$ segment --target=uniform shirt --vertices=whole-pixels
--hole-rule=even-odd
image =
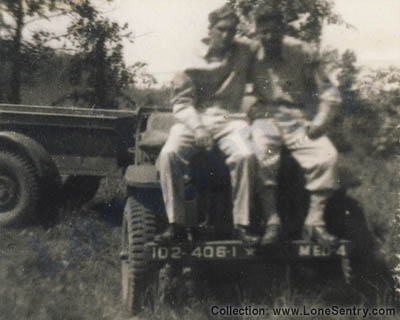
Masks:
[[[234,40],[232,46],[227,52],[224,57],[217,59],[212,57],[212,54],[207,47],[203,49],[203,54],[199,54],[196,64],[186,68],[185,71],[176,75],[173,81],[173,112],[176,118],[192,129],[196,129],[202,125],[200,114],[209,108],[213,108],[216,114],[227,114],[240,112],[245,86],[248,81],[250,71],[250,67],[253,62],[256,55],[257,47],[253,42],[241,40]]]
[[[253,75],[254,89],[257,96],[267,104],[280,103],[296,106],[302,108],[306,108],[314,114],[317,106],[320,101],[335,103],[340,103],[340,94],[338,90],[334,85],[322,68],[316,48],[312,45],[290,37],[283,38],[281,57],[275,59],[267,58],[263,47],[259,49],[253,71]]]

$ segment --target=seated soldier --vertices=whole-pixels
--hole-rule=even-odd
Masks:
[[[303,231],[303,239],[326,243],[336,242],[337,238],[326,230],[323,214],[329,197],[337,187],[337,178],[335,172],[337,156],[337,151],[326,135],[327,126],[334,117],[335,106],[340,102],[339,92],[322,69],[315,50],[312,45],[284,35],[285,28],[282,15],[277,8],[270,6],[265,6],[256,11],[256,31],[261,42],[262,46],[254,66],[254,80],[255,90],[261,100],[255,105],[261,106],[261,117],[253,122],[252,135],[265,170],[264,182],[266,186],[270,186],[270,195],[275,194],[277,171],[281,149],[284,144],[302,168],[306,178],[306,188],[310,193],[310,204]],[[271,219],[270,227],[264,235],[262,243],[267,244],[276,240],[279,235],[280,219],[275,213],[275,219]],[[275,199],[270,197],[270,211],[276,212]],[[267,113],[270,118],[262,118]]]
[[[233,212],[233,220],[238,238],[245,241],[257,241],[256,237],[250,235],[247,228],[250,218],[250,208],[252,193],[255,186],[255,177],[257,162],[251,147],[249,126],[246,120],[236,119],[232,115],[239,112],[249,69],[254,52],[250,45],[234,39],[238,18],[231,7],[227,5],[209,14],[209,38],[204,41],[205,51],[193,68],[187,68],[175,77],[174,81],[173,114],[180,121],[171,128],[168,139],[161,151],[159,159],[160,177],[163,197],[168,218],[170,223],[165,232],[156,237],[156,242],[162,242],[184,238],[185,209],[184,204],[184,175],[185,167],[200,150],[210,150],[215,143],[226,157],[225,161],[229,168],[232,188]]]

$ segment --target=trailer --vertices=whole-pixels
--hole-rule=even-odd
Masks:
[[[60,185],[60,176],[70,177],[66,181],[76,193],[84,195],[87,200],[96,193],[101,178],[107,176],[122,176],[123,169],[129,164],[134,156],[130,152],[135,145],[135,133],[139,111],[121,110],[109,110],[44,106],[0,104],[0,226],[15,225],[29,218],[37,207],[39,202],[51,201]]]

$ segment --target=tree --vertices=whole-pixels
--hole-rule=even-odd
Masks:
[[[59,99],[55,103],[68,99],[76,102],[81,101],[81,106],[116,107],[121,96],[131,105],[135,104],[133,100],[123,92],[125,88],[133,84],[136,76],[146,83],[154,83],[155,79],[145,72],[145,64],[139,62],[128,68],[123,61],[122,44],[123,39],[133,40],[127,24],[122,26],[103,17],[90,0],[69,1],[65,0],[0,0],[0,56],[5,56],[4,62],[1,66],[0,85],[0,99],[7,102],[16,103],[21,103],[21,88],[22,82],[29,82],[35,70],[43,68],[42,61],[49,61],[57,52],[47,45],[51,40],[68,40],[69,44],[62,48],[71,58],[72,63],[69,68],[69,81],[80,88]],[[49,20],[53,17],[62,15],[68,16],[72,21],[65,34],[58,35],[46,30],[39,30],[33,33],[29,40],[24,38],[24,30],[28,24],[43,19]],[[103,0],[104,4],[114,0]],[[96,5],[101,1],[97,0]]]
[[[377,155],[388,157],[400,155],[400,84],[400,68],[391,67],[368,71],[359,79],[358,84],[360,94],[362,111],[361,116],[362,125],[360,126],[369,136],[369,141],[368,145],[370,153]]]
[[[133,41],[132,34],[128,30],[128,24],[121,25],[104,17],[99,10],[94,7],[90,0],[83,0],[79,2],[71,4],[71,22],[67,31],[67,35],[63,37],[70,43],[63,48],[68,48],[72,47],[76,51],[70,69],[70,82],[79,88],[55,102],[54,104],[61,103],[66,99],[73,100],[76,105],[100,108],[117,108],[120,103],[121,98],[125,99],[131,105],[135,104],[133,100],[123,93],[125,89],[134,84],[136,75],[145,67],[145,64],[139,62],[128,68],[123,59],[123,47],[122,42],[124,38]]]
[[[10,61],[10,68],[9,87],[7,97],[7,101],[14,103],[20,103],[21,101],[20,93],[21,87],[21,77],[23,66],[23,62],[24,50],[33,44],[23,39],[23,29],[29,24],[40,19],[49,19],[57,11],[63,12],[63,9],[59,9],[57,6],[58,0],[0,0],[0,12],[3,12],[0,16],[0,26],[3,35],[1,40],[9,40],[11,45],[10,45],[8,57]],[[6,23],[3,15],[7,15],[12,21],[12,23]]]
[[[330,0],[231,0],[229,1],[236,9],[240,17],[241,22],[239,30],[246,35],[251,35],[254,30],[254,14],[260,6],[267,4],[280,9],[283,14],[284,20],[287,27],[286,33],[290,35],[301,39],[305,41],[313,41],[319,43],[321,39],[322,29],[324,22],[331,24],[343,24],[348,26],[334,10],[334,1]]]
[[[354,52],[350,50],[346,50],[342,55],[340,65],[341,70],[338,76],[339,85],[338,87],[340,91],[342,99],[343,110],[346,115],[355,111],[359,102],[359,91],[355,88],[357,83],[357,76],[359,71],[355,64],[357,60],[356,56]]]
[[[334,69],[340,71],[337,77],[339,83],[338,86],[342,100],[341,104],[336,106],[337,110],[335,118],[333,122],[334,124],[329,133],[331,139],[339,151],[348,151],[352,148],[349,140],[347,139],[346,134],[347,133],[349,124],[353,124],[358,121],[357,117],[352,117],[355,112],[360,113],[360,104],[359,93],[356,88],[357,84],[357,75],[359,71],[355,64],[357,60],[355,53],[349,50],[345,51],[342,55],[340,59],[337,50],[331,50],[333,51],[324,52],[322,59],[325,61],[329,61]]]

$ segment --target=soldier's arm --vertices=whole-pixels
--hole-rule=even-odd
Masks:
[[[249,68],[248,79],[248,83],[252,84],[253,88],[253,93],[255,100],[251,107],[247,110],[248,116],[251,119],[261,118],[265,116],[267,109],[268,102],[271,100],[270,93],[267,89],[266,83],[268,80],[267,74],[265,72],[266,68],[264,64],[264,51],[260,43],[255,43],[252,48],[253,53],[251,62]]]
[[[339,91],[323,68],[322,64],[316,57],[310,61],[308,68],[308,76],[312,77],[311,81],[315,84],[315,89],[316,101],[318,101],[318,110],[309,127],[309,134],[310,138],[316,138],[324,134],[334,118],[335,118],[338,111],[337,107],[341,100]]]
[[[171,101],[173,106],[173,113],[176,118],[181,122],[194,131],[203,125],[199,114],[195,107],[196,96],[196,92],[194,84],[190,77],[184,73],[181,73],[176,75],[173,81],[173,97]]]
[[[250,67],[249,77],[249,81],[253,84],[254,88],[254,92],[259,100],[266,103],[271,99],[269,95],[271,93],[267,89],[266,82],[268,81],[268,77],[265,71],[266,70],[265,61],[265,54],[263,46],[259,43],[255,43],[253,46],[253,58]]]
[[[196,97],[196,89],[192,79],[184,73],[177,75],[173,81],[173,97],[172,101],[173,107],[173,113],[175,117],[193,131],[196,146],[203,147],[207,150],[212,149],[213,141],[211,134],[207,131],[202,122],[199,113],[195,107]]]

